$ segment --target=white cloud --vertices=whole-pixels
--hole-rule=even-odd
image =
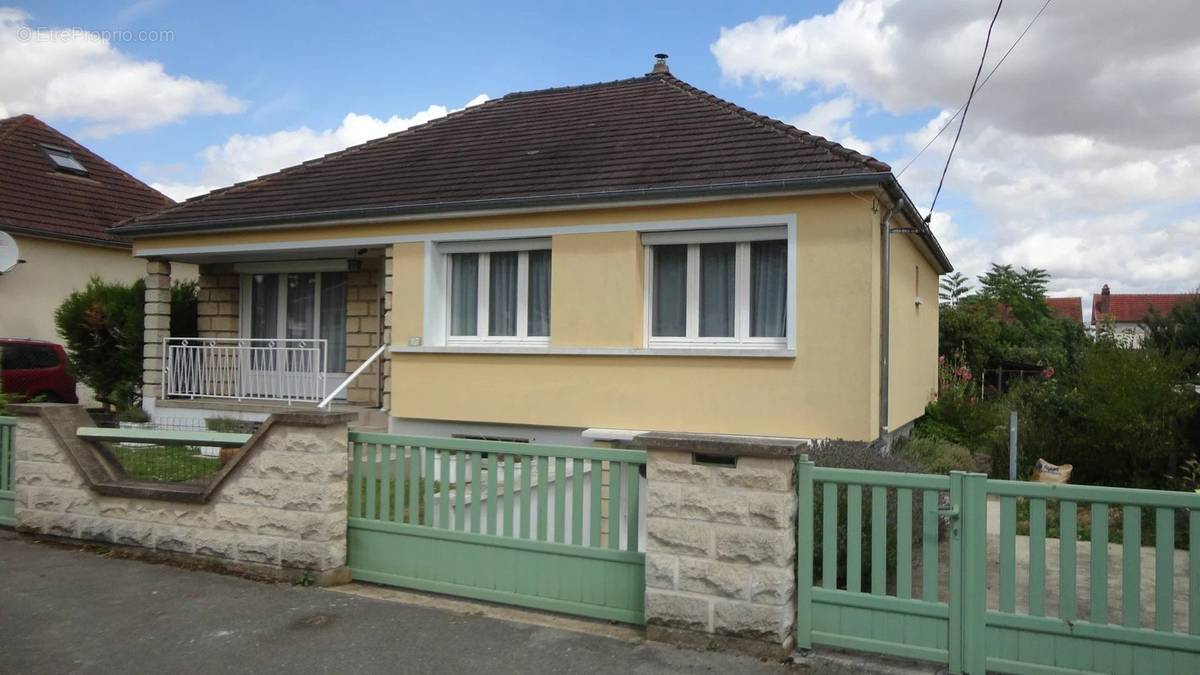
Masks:
[[[386,119],[350,112],[336,128],[320,130],[303,127],[260,135],[238,134],[229,137],[223,144],[206,147],[198,154],[203,163],[196,180],[181,179],[177,167],[162,170],[148,166],[148,174],[159,174],[159,180],[151,182],[152,186],[178,201],[238,182],[247,180],[333,152],[421,124],[454,112],[443,105],[431,105],[409,117],[394,115]],[[467,103],[464,108],[480,104],[488,100],[487,94],[480,94]]]
[[[1107,282],[1118,292],[1189,290],[1200,284],[1200,222],[1191,218],[1200,201],[1200,95],[1200,69],[1193,67],[1200,57],[1200,4],[1183,0],[1147,0],[1133,7],[1122,0],[1092,0],[1084,12],[1074,3],[1053,2],[974,102],[938,207],[954,213],[935,212],[932,225],[957,268],[972,276],[983,272],[991,261],[1045,267],[1054,275],[1052,291],[1094,291]],[[961,103],[970,86],[994,4],[992,0],[947,3],[930,0],[844,0],[832,13],[795,21],[767,16],[723,30],[711,49],[727,79],[770,85],[824,99],[796,121],[824,127],[843,144],[852,124],[861,126],[861,111],[895,116],[934,111],[926,124],[897,139],[896,169],[931,138]],[[903,184],[919,205],[929,204],[953,136],[953,124],[903,176]],[[1042,5],[1044,0],[1017,0],[1004,3],[993,37],[985,75]]]
[[[120,52],[108,41],[95,34],[71,29],[56,30],[30,25],[29,16],[18,9],[0,8],[0,112],[6,115],[29,113],[53,119],[77,119],[89,122],[84,135],[99,137],[155,127],[195,115],[238,113],[244,109],[245,103],[227,94],[222,84],[167,74],[160,63],[135,59]]]
[[[857,106],[852,97],[840,96],[816,104],[806,113],[790,121],[793,126],[813,134],[819,135],[865,154],[871,153],[873,144],[854,135],[849,120],[853,115]]]

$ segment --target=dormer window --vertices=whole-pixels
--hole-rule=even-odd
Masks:
[[[70,150],[54,146],[44,145],[41,147],[55,166],[57,170],[80,175],[86,175],[88,172],[86,168],[74,155]]]

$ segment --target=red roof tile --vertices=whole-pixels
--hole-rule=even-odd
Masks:
[[[1046,298],[1046,303],[1050,308],[1054,316],[1071,320],[1082,323],[1083,321],[1082,297],[1068,297]]]
[[[1196,299],[1198,295],[1189,293],[1175,294],[1109,294],[1107,311],[1103,306],[1105,294],[1093,294],[1092,317],[1091,322],[1095,324],[1105,317],[1109,317],[1112,321],[1120,323],[1138,323],[1149,315],[1152,309],[1161,315],[1167,314],[1178,304]]]
[[[108,232],[112,225],[127,218],[157,210],[175,202],[31,115],[20,115],[0,120],[0,230],[70,240],[119,245],[126,242]],[[57,170],[43,149],[44,144],[68,150],[88,170],[85,176]]]

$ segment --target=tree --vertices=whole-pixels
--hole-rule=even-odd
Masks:
[[[1165,355],[1174,355],[1182,360],[1189,376],[1193,378],[1200,377],[1200,290],[1193,300],[1177,304],[1169,313],[1163,316],[1154,311],[1140,323],[1144,333],[1142,344],[1143,348],[1154,349]]]
[[[961,298],[967,295],[970,291],[969,281],[967,277],[960,272],[957,271],[942,279],[939,285],[939,299],[941,304],[953,307],[958,305]]]
[[[57,330],[66,345],[72,370],[76,378],[91,388],[107,411],[130,404],[141,383],[142,357],[144,283],[140,280],[132,284],[107,283],[94,276],[83,290],[71,293],[54,313]]]

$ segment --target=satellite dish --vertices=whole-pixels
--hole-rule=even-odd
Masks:
[[[20,262],[19,257],[19,251],[16,241],[7,233],[0,231],[0,274],[4,274],[10,272]]]

